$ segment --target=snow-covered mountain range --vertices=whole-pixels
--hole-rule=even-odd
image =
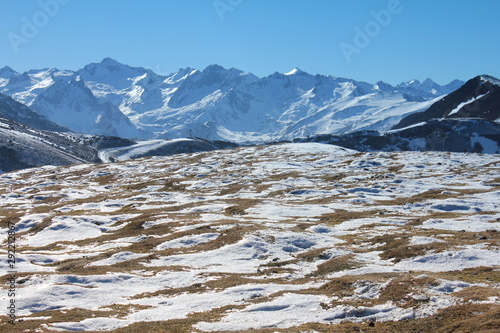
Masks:
[[[407,115],[425,110],[443,96],[459,88],[464,83],[457,80],[442,86],[429,79],[422,82],[414,80],[393,86],[383,82],[372,84],[339,77],[308,74],[296,68],[288,73],[276,73],[262,78],[234,68],[226,69],[217,65],[208,66],[203,71],[187,68],[166,76],[159,75],[148,69],[124,65],[107,57],[100,63],[92,63],[77,71],[60,70],[52,68],[18,73],[7,66],[0,70],[0,93],[8,95],[54,122],[80,133],[118,136],[128,138],[155,139],[170,139],[193,136],[214,140],[225,140],[235,142],[261,142],[290,139],[318,134],[342,134],[360,130],[389,130]]]

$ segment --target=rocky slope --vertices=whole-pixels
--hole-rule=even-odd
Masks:
[[[294,140],[301,142],[324,142],[362,151],[382,150],[387,151],[397,151],[401,150],[469,152],[496,154],[500,153],[500,81],[490,76],[483,75],[470,80],[460,88],[434,103],[426,111],[414,113],[404,118],[391,130],[382,132],[374,131],[361,131],[340,135],[318,135]]]
[[[500,124],[479,118],[465,119],[455,118],[453,119],[434,119],[401,129],[380,133],[376,131],[364,131],[351,133],[343,135],[320,135],[294,140],[296,142],[319,142],[332,144],[360,151],[431,151],[470,152],[488,154],[500,154]]]
[[[236,146],[235,144],[219,141],[210,141],[198,138],[189,138],[173,140],[162,140],[140,141],[125,139],[117,137],[87,135],[71,133],[38,130],[9,119],[0,118],[0,172],[8,172],[21,169],[48,165],[57,166],[74,164],[110,162],[148,156],[165,156],[182,153],[208,151]],[[37,120],[38,125],[45,124],[41,123]]]
[[[38,130],[4,118],[0,118],[0,171],[5,172],[27,168],[46,165],[63,165],[92,162],[100,162],[96,150],[71,138],[69,134]]]

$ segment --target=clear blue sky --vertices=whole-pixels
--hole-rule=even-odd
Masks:
[[[211,64],[219,64],[227,68],[233,67],[263,76],[277,72],[287,72],[296,67],[313,74],[326,74],[373,82],[381,80],[394,84],[416,78],[420,80],[430,77],[442,85],[456,78],[464,80],[486,73],[500,78],[500,0],[455,0],[451,1],[413,0],[145,0],[0,0],[0,68],[7,65],[20,72],[34,68],[53,67],[76,70],[92,62],[99,62],[107,56],[129,65],[147,67],[165,75],[185,67],[202,69]],[[378,23],[372,12],[390,13],[390,17],[381,15]],[[368,32],[368,36],[359,37],[359,31]]]

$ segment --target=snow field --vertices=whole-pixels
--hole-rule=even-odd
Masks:
[[[310,323],[333,325],[344,322],[388,321],[427,317],[453,305],[466,304],[456,293],[477,286],[498,291],[495,275],[499,268],[500,216],[498,181],[500,161],[496,155],[403,152],[399,153],[359,153],[334,146],[310,143],[254,147],[133,160],[109,164],[34,169],[0,175],[0,217],[16,222],[19,261],[15,269],[24,276],[18,292],[19,315],[35,330],[43,322],[50,330],[110,330],[138,323],[150,323],[197,318],[191,329],[202,331],[230,331],[273,328],[279,331]],[[64,311],[100,311],[75,323],[64,319]],[[488,297],[475,303],[497,305],[500,301],[493,291]],[[463,272],[471,272],[473,278],[465,278]],[[9,300],[2,294],[1,304]]]

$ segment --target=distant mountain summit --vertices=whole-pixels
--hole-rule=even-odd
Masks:
[[[69,71],[63,71],[53,68],[40,70],[33,70],[21,74],[15,73],[7,80],[0,84],[0,91],[35,111],[39,116],[58,124],[65,129],[81,133],[130,137],[139,137],[144,134],[112,103],[106,100],[100,101],[78,73]],[[10,119],[20,121],[12,113]],[[27,125],[39,128],[36,124],[26,123]]]
[[[141,76],[147,73],[150,74],[154,74],[151,70],[143,69],[145,68],[133,67],[122,64],[110,58],[104,58],[101,63],[91,63],[75,73],[86,81],[96,82],[109,85],[117,89],[124,89],[130,86],[130,79]]]
[[[140,136],[140,132],[135,126],[119,109],[109,102],[100,103],[81,77],[77,76],[68,82],[64,80],[57,80],[41,92],[29,106],[50,119],[55,119],[60,123],[80,133],[108,135],[124,137],[136,136]]]
[[[6,67],[0,69],[0,80],[3,79],[9,79],[13,76],[17,74],[13,69],[8,66],[4,66]]]
[[[288,76],[295,75],[309,75],[309,74],[305,72],[298,68],[294,68],[293,70],[287,73],[284,74],[286,75],[290,75]]]
[[[396,88],[404,93],[420,97],[432,97],[441,96],[449,93],[459,88],[464,82],[459,80],[455,80],[446,85],[442,86],[436,83],[432,79],[428,78],[422,82],[418,80],[413,80],[399,84]]]

